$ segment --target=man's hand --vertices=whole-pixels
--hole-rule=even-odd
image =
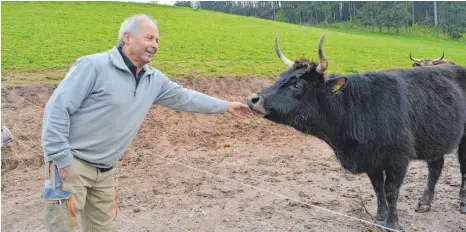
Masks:
[[[243,119],[247,119],[252,118],[252,112],[247,105],[240,102],[229,102],[228,104],[228,108],[227,112],[228,112],[237,117]]]
[[[63,168],[58,168],[59,175],[62,181],[64,181],[68,173],[68,171],[71,165],[69,165]]]

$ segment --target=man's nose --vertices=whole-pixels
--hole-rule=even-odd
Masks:
[[[158,48],[158,44],[156,40],[153,40],[150,46],[154,48],[155,48],[156,51]]]

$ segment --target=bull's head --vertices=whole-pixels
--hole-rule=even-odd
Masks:
[[[279,78],[274,83],[257,94],[249,95],[248,102],[249,107],[255,112],[262,115],[266,118],[276,122],[293,126],[304,123],[309,124],[309,118],[319,121],[319,112],[323,104],[330,104],[323,98],[331,98],[340,93],[347,82],[347,77],[330,78],[324,74],[328,67],[328,62],[323,51],[323,45],[324,35],[321,36],[318,47],[318,54],[319,62],[315,63],[304,58],[293,61],[288,60],[281,51],[278,45],[278,32],[275,38],[275,51],[282,62],[287,66],[287,70],[280,74]]]
[[[413,63],[412,65],[413,67],[426,66],[431,66],[444,64],[448,64],[455,65],[455,63],[450,60],[443,60],[444,56],[444,50],[441,57],[437,59],[417,59],[412,57],[410,52],[410,59],[416,63]]]

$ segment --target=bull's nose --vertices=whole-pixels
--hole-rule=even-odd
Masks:
[[[248,104],[251,109],[253,109],[255,105],[256,106],[260,100],[260,96],[256,94],[253,94],[249,96],[248,99]]]
[[[264,98],[259,95],[255,94],[253,94],[248,97],[248,105],[251,110],[259,115],[265,116],[267,113],[263,106],[264,102]]]

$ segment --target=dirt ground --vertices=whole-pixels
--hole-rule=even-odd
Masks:
[[[298,132],[291,128],[274,124],[263,119],[237,120],[228,115],[213,115],[191,114],[154,106],[148,116],[133,143],[117,166],[117,177],[119,192],[119,202],[118,231],[368,231],[374,228],[369,225],[316,207],[320,207],[346,215],[370,221],[370,214],[375,215],[376,201],[369,179],[364,175],[354,175],[344,171],[327,145],[318,139]],[[2,88],[2,120],[11,130],[16,137],[16,142],[2,151],[1,162],[1,231],[45,231],[43,207],[40,196],[43,186],[43,169],[40,142],[43,108],[57,84],[7,86]],[[455,155],[447,155],[445,168],[440,178],[431,211],[424,214],[415,213],[414,209],[427,181],[426,163],[415,161],[410,164],[409,172],[401,191],[398,206],[401,226],[407,231],[466,231],[466,217],[458,212],[458,196],[460,184],[459,166]],[[209,78],[179,79],[184,86],[229,100],[245,101],[246,97],[272,82],[266,79],[229,77]]]

